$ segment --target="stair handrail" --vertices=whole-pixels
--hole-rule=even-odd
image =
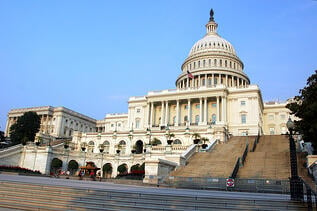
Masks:
[[[260,134],[258,133],[257,137],[255,139],[253,146],[251,150],[251,152],[254,152],[258,143],[260,138]]]
[[[243,153],[241,157],[238,157],[236,163],[232,172],[230,176],[228,177],[233,179],[236,178],[237,175],[240,167],[241,166],[243,165],[245,160],[248,153],[248,148],[249,144],[247,143]]]
[[[240,157],[238,157],[233,170],[230,176],[228,177],[230,178],[235,179],[239,170],[240,166]]]
[[[243,165],[245,160],[248,153],[248,148],[249,144],[247,143],[243,154],[241,158],[241,164]]]

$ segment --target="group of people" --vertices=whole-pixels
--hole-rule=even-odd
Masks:
[[[97,171],[89,170],[81,169],[78,174],[79,178],[79,180],[82,180],[86,174],[90,176],[89,177],[92,179],[90,180],[96,181],[96,179],[97,177],[100,182],[101,178],[101,172],[99,171],[95,172]]]

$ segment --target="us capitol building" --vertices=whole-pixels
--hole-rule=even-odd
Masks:
[[[5,134],[8,135],[10,126],[26,111],[35,111],[41,116],[41,128],[37,136],[45,140],[55,141],[59,139],[70,139],[72,149],[69,153],[69,160],[74,159],[81,165],[86,161],[94,161],[96,165],[100,167],[108,162],[115,170],[120,164],[125,164],[129,169],[132,165],[145,163],[145,181],[149,181],[150,176],[166,175],[180,165],[184,165],[194,151],[200,150],[193,143],[193,134],[197,134],[208,139],[208,147],[225,142],[232,136],[272,134],[281,134],[287,131],[285,123],[290,114],[285,103],[272,102],[264,103],[258,86],[250,83],[250,79],[244,72],[244,65],[231,44],[217,33],[218,24],[214,20],[213,13],[211,9],[209,21],[206,25],[206,35],[192,46],[187,57],[181,67],[181,72],[175,82],[176,88],[158,91],[151,91],[141,97],[130,97],[128,103],[128,113],[122,114],[107,114],[103,120],[97,120],[63,107],[41,107],[18,109],[9,111]],[[38,156],[39,161],[34,162],[37,169],[44,173],[49,171],[48,163],[55,157],[62,158],[66,169],[65,157],[59,148],[55,147],[48,150],[43,149],[43,154]],[[173,142],[170,146],[167,142],[170,134],[174,134]],[[100,146],[104,147],[102,162],[100,158]],[[20,160],[18,164],[28,166],[27,162]],[[86,151],[82,153],[82,146],[87,146]],[[148,145],[155,140],[157,146]],[[116,176],[117,172],[113,169],[112,176]],[[24,149],[25,157],[28,149]]]

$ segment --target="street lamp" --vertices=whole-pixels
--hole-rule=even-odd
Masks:
[[[303,186],[301,178],[298,175],[297,165],[297,161],[296,148],[293,136],[294,126],[294,122],[289,118],[286,124],[287,127],[289,131],[289,137],[290,157],[291,171],[290,184],[291,200],[298,201],[303,201]]]
[[[84,162],[83,166],[87,166],[85,165],[86,157],[86,149],[85,145],[81,147],[81,149],[84,153]]]
[[[69,143],[67,142],[65,142],[64,146],[66,157],[67,155],[66,162],[66,171],[68,171],[68,166],[69,152],[68,147],[69,149]]]

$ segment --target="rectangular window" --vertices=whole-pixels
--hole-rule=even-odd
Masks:
[[[195,106],[197,110],[198,109],[200,108],[200,104],[196,104]]]
[[[138,128],[140,127],[140,120],[138,119],[136,119],[136,120],[135,124],[136,122],[135,127]]]
[[[216,103],[212,103],[212,107],[216,108],[217,106],[217,104]]]
[[[188,105],[185,105],[184,108],[186,111],[188,109]]]
[[[274,115],[269,115],[268,118],[270,120],[274,120]]]
[[[142,109],[136,109],[136,112],[139,113],[140,113],[140,110]]]
[[[241,106],[245,106],[246,105],[246,101],[241,101],[240,104]]]
[[[241,117],[241,122],[242,124],[246,124],[246,114],[242,114]]]
[[[280,117],[281,120],[285,120],[286,119],[286,115],[285,114],[281,114]]]

